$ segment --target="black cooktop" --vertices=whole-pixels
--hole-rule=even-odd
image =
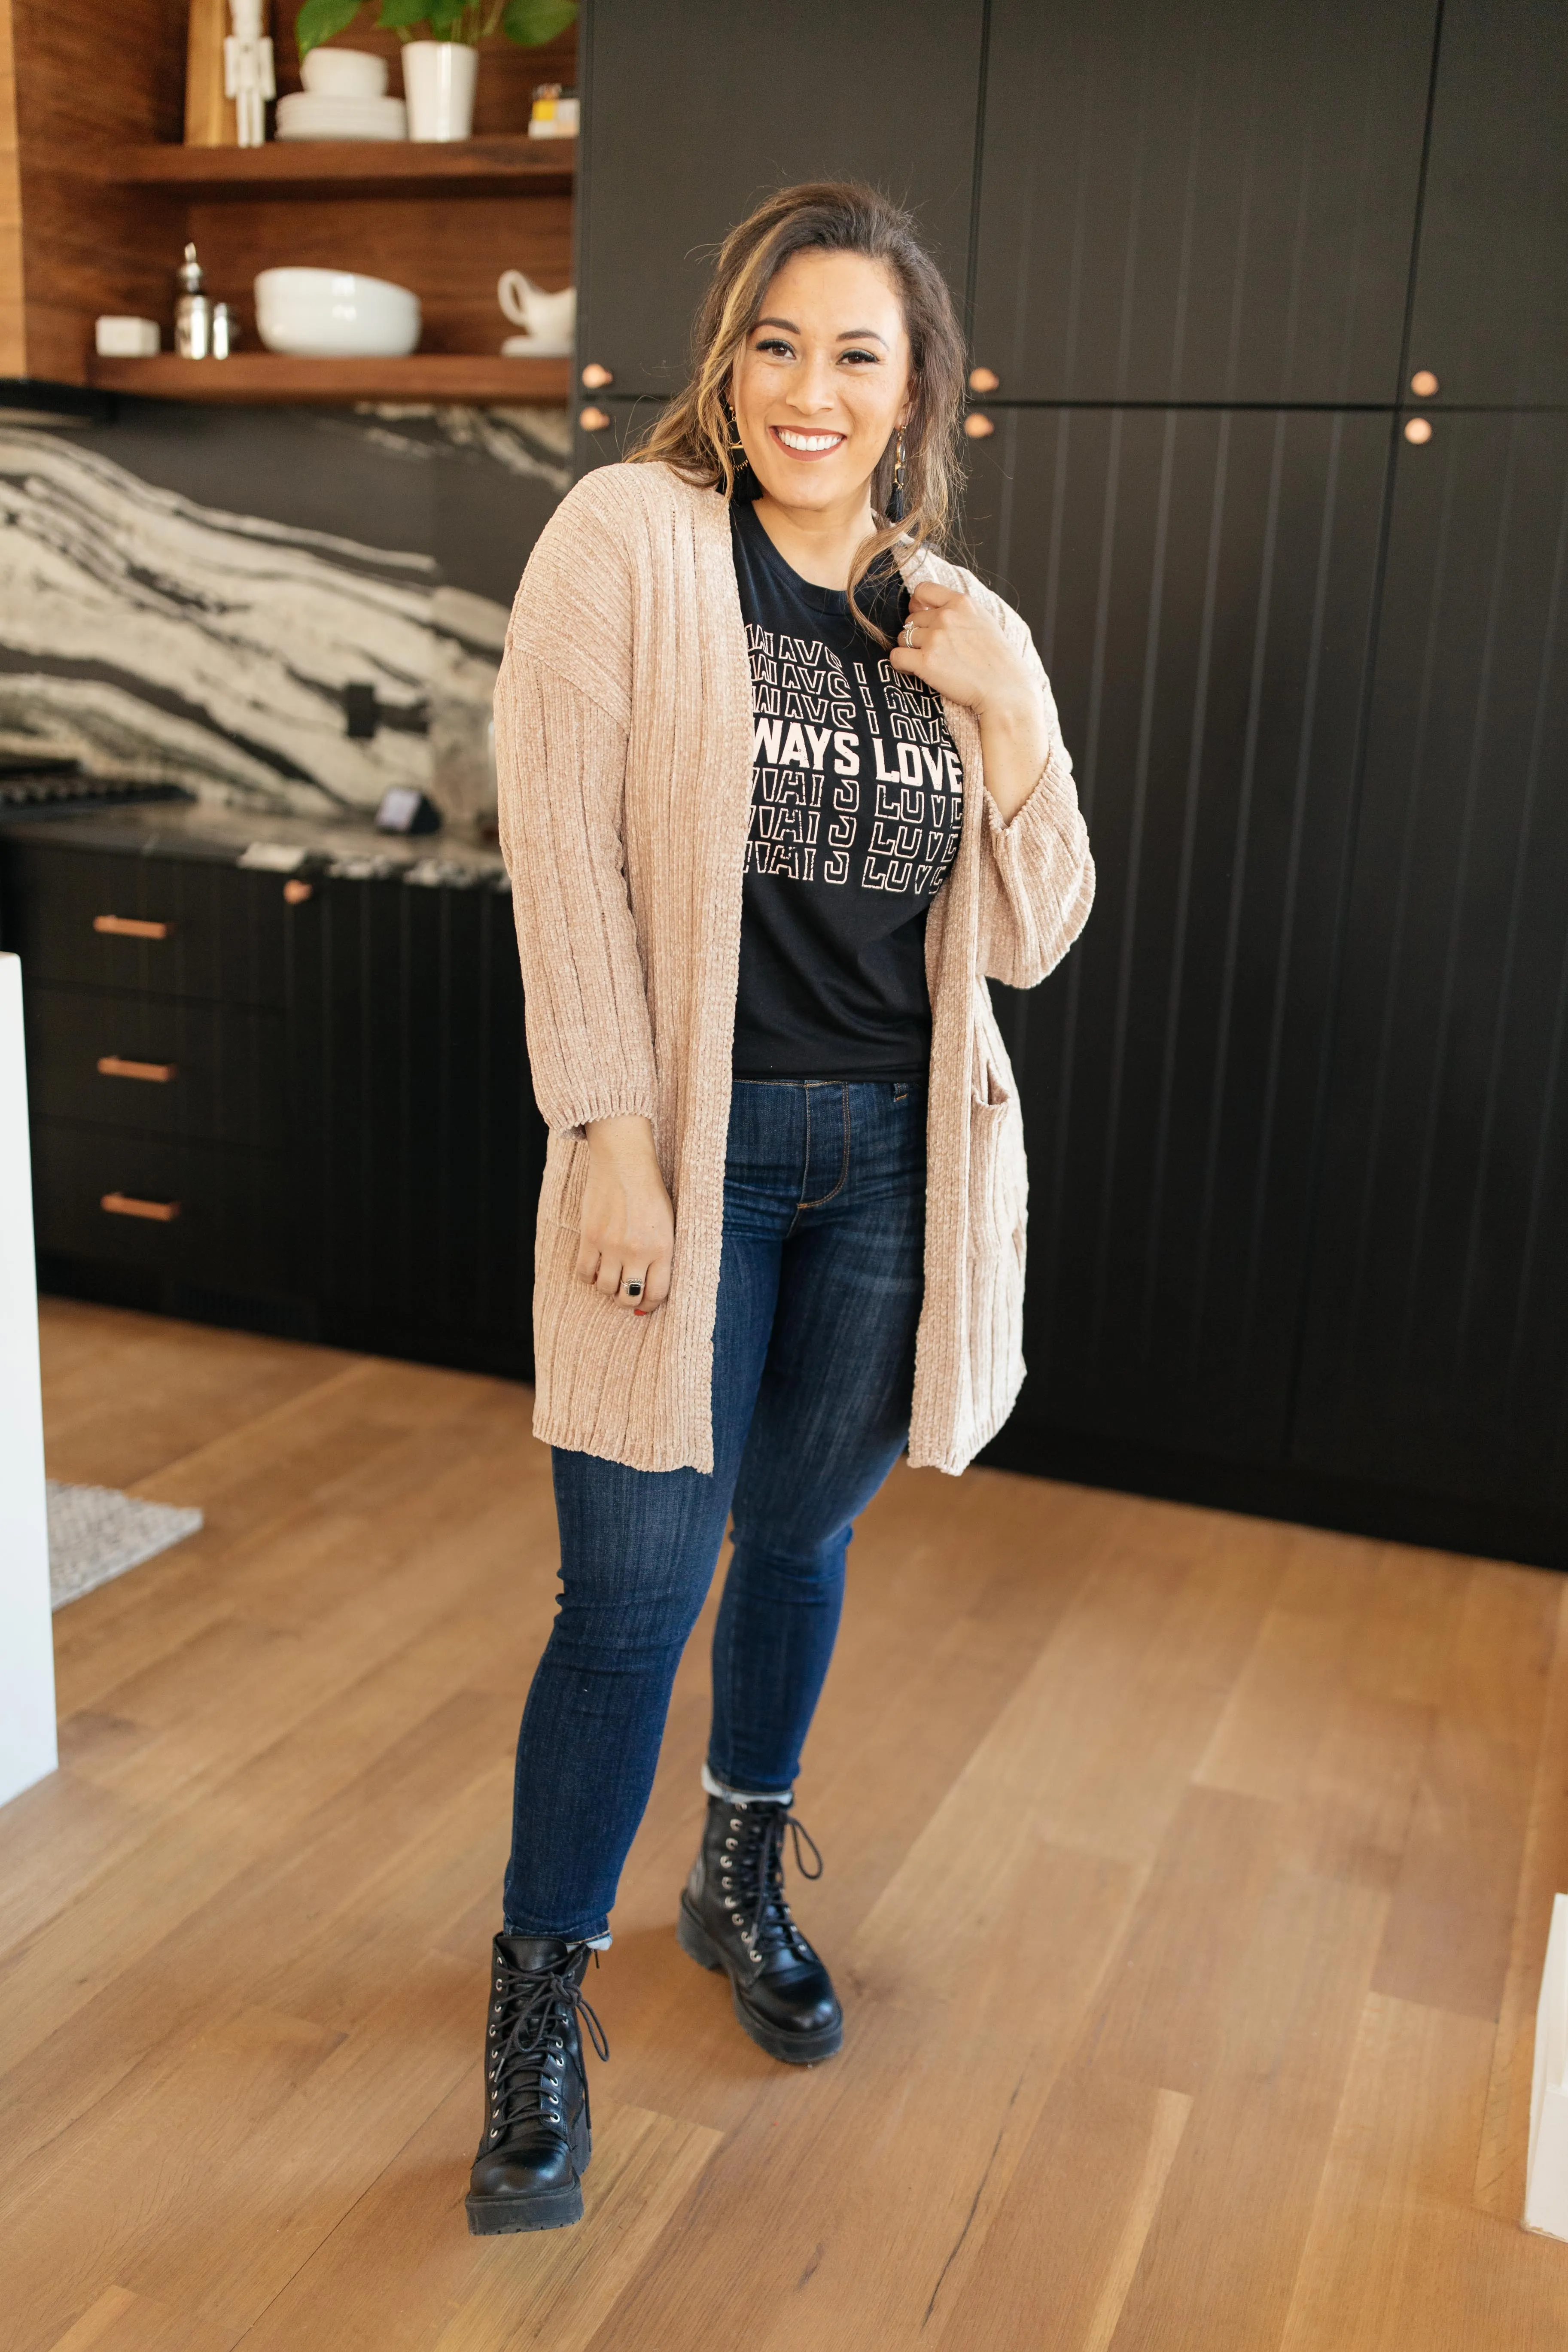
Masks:
[[[85,774],[74,759],[0,753],[0,823],[16,818],[66,815],[134,803],[193,800],[194,795],[182,786],[171,783],[112,780]]]

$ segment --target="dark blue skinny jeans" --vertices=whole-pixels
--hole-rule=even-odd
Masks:
[[[504,1889],[510,1932],[584,1938],[605,1934],[623,1864],[649,1796],[677,1664],[708,1592],[731,1510],[734,1545],[713,1641],[710,1772],[728,1788],[760,1794],[790,1790],[836,1641],[852,1521],[874,1496],[907,1442],[924,1265],[925,1084],[737,1081],[730,1122],[712,1382],[714,1472],[647,1472],[558,1447],[553,1454],[563,1588],[552,1632],[527,1697],[517,1753],[512,1852]]]

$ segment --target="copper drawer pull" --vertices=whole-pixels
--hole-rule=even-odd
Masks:
[[[127,918],[106,914],[93,918],[93,929],[97,933],[153,940],[164,940],[170,936],[172,926],[163,921]]]
[[[110,1055],[99,1057],[96,1066],[99,1074],[109,1076],[163,1084],[173,1081],[177,1074],[177,1065],[133,1060]]]
[[[181,1213],[179,1202],[162,1202],[141,1199],[112,1191],[100,1198],[100,1208],[108,1213],[164,1223],[173,1222]]]

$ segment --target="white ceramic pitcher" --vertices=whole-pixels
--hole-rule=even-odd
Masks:
[[[505,317],[525,331],[503,341],[500,355],[547,358],[571,356],[574,336],[576,299],[574,288],[552,294],[534,285],[521,269],[503,272],[498,283],[498,300]]]

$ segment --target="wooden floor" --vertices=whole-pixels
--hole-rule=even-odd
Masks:
[[[799,1797],[828,1865],[799,1909],[836,1969],[848,2020],[845,2055],[813,2072],[775,2066],[738,2032],[723,1989],[677,1950],[672,1921],[699,1826],[707,1664],[700,1632],[679,1685],[664,1763],[594,1992],[614,2054],[594,2075],[596,2154],[579,2230],[472,2241],[460,2203],[480,2115],[479,2042],[519,1704],[552,1609],[553,1530],[546,1454],[530,1438],[526,1393],[489,1381],[52,1302],[44,1320],[50,1471],[204,1508],[204,1534],[67,1609],[58,1621],[63,1769],[0,1814],[0,2301],[5,2352],[481,2352],[543,2345],[554,2352],[1542,2352],[1568,2342],[1568,2247],[1520,2230],[1534,1998],[1552,1890],[1568,1886],[1568,1586],[1552,1575],[991,1474],[895,1474],[856,1541],[843,1636]]]

